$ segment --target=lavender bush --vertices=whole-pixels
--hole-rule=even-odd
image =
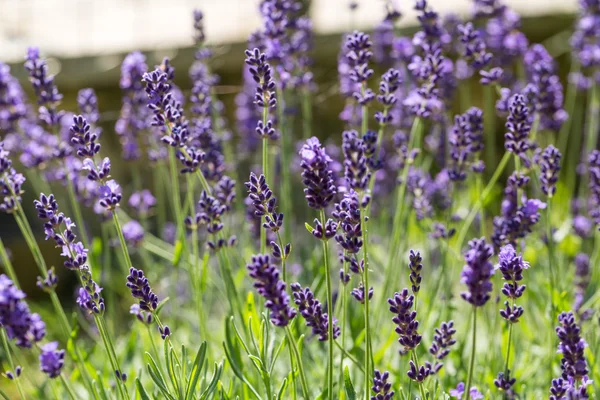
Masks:
[[[598,397],[600,346],[600,148],[600,2],[582,0],[570,42],[571,71],[564,87],[553,49],[529,41],[521,31],[521,17],[500,0],[474,0],[471,16],[439,15],[426,0],[412,1],[418,17],[418,31],[409,37],[395,27],[403,15],[390,4],[372,34],[355,30],[342,36],[338,58],[339,131],[322,139],[312,113],[333,90],[316,86],[313,74],[314,35],[306,3],[298,0],[262,0],[258,9],[262,23],[239,58],[243,84],[235,100],[235,114],[227,111],[215,69],[218,53],[206,43],[203,12],[192,12],[195,51],[186,91],[177,85],[184,80],[168,58],[152,68],[141,51],[128,54],[121,65],[122,104],[114,128],[107,125],[97,92],[87,87],[77,92],[77,110],[64,109],[62,95],[39,48],[28,48],[24,64],[33,98],[8,64],[0,62],[0,209],[24,243],[22,250],[7,229],[0,240],[0,337],[2,344],[0,395],[6,398],[210,400],[214,399],[543,399],[590,399]],[[351,2],[348,13],[360,13],[359,4]],[[110,152],[110,142],[119,143],[120,153]],[[29,276],[32,261],[40,276]]]

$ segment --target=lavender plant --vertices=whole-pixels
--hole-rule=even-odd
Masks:
[[[413,1],[417,28],[409,37],[399,26],[404,10],[386,1],[372,35],[354,29],[362,16],[358,2],[348,3],[349,31],[342,35],[336,61],[339,81],[331,83],[321,39],[315,40],[309,3],[294,0],[261,0],[257,10],[260,20],[243,53],[211,44],[211,15],[195,10],[190,16],[191,63],[186,75],[179,72],[187,51],[155,63],[156,54],[134,51],[123,57],[118,85],[120,102],[115,108],[103,86],[72,91],[35,46],[27,50],[24,67],[31,93],[23,89],[18,65],[0,62],[0,286],[1,396],[5,398],[132,399],[206,400],[211,399],[455,399],[513,398],[588,399],[598,397],[600,342],[595,334],[600,310],[600,230],[600,151],[597,146],[600,121],[598,0],[581,0],[570,43],[562,34],[541,43],[530,43],[517,12],[500,0],[473,0],[471,15],[440,14],[428,0]],[[228,64],[238,62],[242,74],[239,88],[222,69],[225,51]],[[572,61],[569,79],[564,81],[566,56]]]

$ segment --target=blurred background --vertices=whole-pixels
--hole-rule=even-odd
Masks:
[[[235,121],[235,97],[242,89],[242,67],[248,36],[260,26],[259,0],[93,0],[0,0],[0,60],[10,65],[12,71],[32,98],[31,88],[27,81],[23,60],[28,46],[37,45],[48,62],[50,73],[55,75],[59,91],[65,95],[61,107],[75,112],[78,89],[92,87],[98,95],[101,117],[103,153],[118,156],[121,150],[114,128],[121,105],[122,92],[119,86],[120,66],[126,54],[134,50],[142,50],[150,69],[168,56],[176,70],[176,84],[188,95],[191,87],[188,70],[194,59],[192,10],[203,10],[207,42],[215,54],[210,60],[211,68],[220,78],[217,92],[225,107],[225,113],[234,142],[240,140]],[[313,133],[322,138],[340,139],[344,124],[337,118],[345,103],[338,90],[337,58],[343,33],[357,28],[373,33],[384,19],[390,4],[403,14],[394,28],[408,34],[416,29],[416,14],[412,8],[414,1],[386,0],[312,0],[305,3],[313,23],[315,35],[313,72],[317,88],[314,98]],[[559,63],[563,83],[569,70],[569,41],[577,7],[577,0],[511,0],[504,2],[522,16],[522,30],[532,43],[542,42]],[[10,215],[0,215],[0,235],[10,250],[25,290],[32,298],[42,293],[35,287],[36,267]],[[443,16],[453,12],[459,16],[470,16],[472,0],[430,0],[431,6]],[[34,228],[50,265],[62,265],[59,255],[50,242],[44,242],[40,225]],[[133,179],[130,168],[119,168],[118,162],[112,173],[124,187]],[[60,285],[63,296],[73,298],[68,285]],[[31,189],[25,195],[24,204],[31,204],[34,197]],[[32,212],[29,221],[37,222]],[[476,104],[479,94],[473,93]],[[67,274],[67,279],[75,274]]]

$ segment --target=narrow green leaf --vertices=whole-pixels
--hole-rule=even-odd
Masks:
[[[1,389],[0,392],[0,396],[1,396],[6,400],[10,400],[10,399]]]
[[[204,400],[208,398],[213,394],[217,387],[217,384],[219,380],[223,370],[223,366],[224,365],[215,363],[213,373],[213,375],[209,384],[205,390],[200,397],[200,400]]]
[[[164,378],[162,374],[158,368],[156,362],[149,353],[146,353],[146,357],[148,358],[149,363],[147,367],[152,379],[164,395],[171,400],[176,400],[170,393],[166,385]]]
[[[283,380],[280,388],[277,395],[277,400],[282,400],[283,398],[283,396],[287,387],[287,382],[288,382],[287,378],[284,378]]]
[[[192,399],[198,383],[203,366],[206,353],[207,345],[205,340],[201,345],[198,351],[193,364],[191,373],[186,390],[186,400]]]
[[[344,382],[346,393],[348,397],[348,400],[356,400],[357,396],[350,376],[348,366],[345,366],[344,371]]]
[[[166,303],[170,300],[170,297],[165,297],[164,299],[160,301],[157,307],[156,312],[158,314],[160,314],[161,309],[163,308]]]
[[[312,233],[314,230],[314,228],[310,225],[307,223],[305,223],[305,228],[306,228],[308,232],[312,234]]]
[[[172,262],[174,266],[178,266],[179,262],[180,262],[184,247],[183,242],[179,240],[178,239],[175,243],[173,258]]]
[[[150,400],[150,398],[148,394],[145,389],[141,383],[139,379],[136,378],[136,384],[137,392],[142,400]]]

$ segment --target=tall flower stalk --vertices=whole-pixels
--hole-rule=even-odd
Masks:
[[[328,240],[335,236],[337,224],[331,220],[326,218],[325,209],[331,202],[337,190],[334,184],[332,172],[329,165],[332,161],[317,138],[313,137],[307,140],[300,152],[303,184],[305,185],[304,193],[309,207],[319,211],[321,219],[314,219],[315,227],[311,227],[311,233],[318,239],[322,241],[324,270],[326,283],[327,299],[328,329],[328,354],[327,385],[329,398],[333,400],[333,372],[334,368],[333,359],[333,295],[331,275],[329,260],[329,251]]]

